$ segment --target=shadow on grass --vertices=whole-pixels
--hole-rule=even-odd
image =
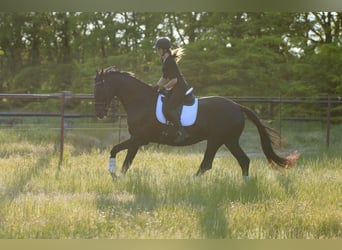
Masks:
[[[219,239],[230,238],[231,232],[227,212],[227,208],[223,205],[236,202],[247,203],[257,201],[260,197],[260,190],[256,179],[252,179],[238,185],[233,183],[224,185],[221,183],[211,183],[207,189],[212,189],[211,194],[204,197],[199,191],[192,193],[191,197],[188,197],[188,201],[194,207],[200,207],[199,220],[202,232],[206,238],[213,239]]]
[[[111,213],[111,211],[120,209],[116,213],[130,214],[133,217],[142,212],[153,214],[154,211],[160,208],[170,208],[179,206],[184,207],[193,211],[198,215],[198,220],[203,238],[216,239],[233,238],[233,233],[229,225],[229,204],[238,203],[244,204],[253,203],[261,203],[276,198],[278,194],[269,190],[269,188],[262,178],[252,178],[248,181],[231,181],[221,178],[217,181],[209,178],[201,177],[195,180],[187,180],[182,183],[175,181],[166,182],[161,185],[157,183],[155,177],[148,175],[135,174],[121,181],[122,188],[128,193],[131,194],[133,198],[129,200],[118,202],[104,196],[100,196],[96,202],[99,209]],[[289,179],[286,183],[282,184],[289,186],[285,190],[292,192]]]
[[[31,180],[39,176],[43,170],[47,168],[49,165],[52,157],[46,156],[39,158],[36,162],[33,167],[27,168],[21,170],[17,172],[17,177],[13,182],[12,184],[5,188],[4,192],[2,192],[0,199],[1,199],[0,204],[1,206],[1,202],[10,201],[14,200],[17,197],[22,193],[24,192],[27,185]],[[24,165],[24,160],[23,163]]]

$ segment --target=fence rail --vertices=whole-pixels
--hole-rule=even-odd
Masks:
[[[0,112],[0,117],[60,117],[60,163],[62,162],[64,149],[64,144],[65,118],[72,118],[95,117],[95,114],[84,114],[78,113],[71,114],[65,113],[65,105],[68,100],[73,99],[94,99],[93,94],[75,94],[69,91],[64,91],[60,93],[42,94],[14,94],[0,93],[0,100],[9,99],[60,99],[60,113],[38,112]],[[280,120],[312,121],[319,121],[326,122],[326,145],[329,146],[330,142],[331,113],[332,109],[332,105],[338,105],[342,104],[342,100],[341,97],[334,97],[326,96],[328,97],[304,98],[290,98],[284,99],[280,97],[230,97],[234,102],[240,103],[269,104],[269,118],[273,116],[273,109],[275,105],[287,104],[291,104],[295,105],[300,104],[316,104],[325,105],[326,109],[326,115],[319,117],[279,117]],[[128,116],[125,114],[121,114],[117,113],[113,115],[119,118],[120,124],[121,126],[121,118]]]

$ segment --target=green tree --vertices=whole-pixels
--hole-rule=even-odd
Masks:
[[[202,16],[207,26],[201,29],[208,31],[201,34],[201,39],[187,46],[190,51],[190,62],[186,66],[187,75],[191,76],[192,72],[196,72],[195,78],[189,77],[190,80],[195,82],[203,93],[226,95],[279,95],[287,79],[288,48],[283,36],[291,23],[294,14],[264,13],[210,13],[207,15]]]
[[[169,36],[174,46],[185,46],[186,54],[180,64],[183,72],[190,85],[195,86],[196,92],[201,95],[213,94],[228,95],[297,95],[338,94],[341,88],[340,72],[341,62],[342,33],[341,28],[342,12],[175,12],[162,13],[122,12],[95,12],[91,13],[73,12],[48,12],[38,13],[28,12],[26,13],[0,13],[0,81],[1,91],[25,92],[53,92],[67,89],[77,92],[92,92],[91,84],[95,70],[99,68],[114,65],[123,70],[135,72],[139,78],[150,83],[155,82],[160,75],[160,62],[151,46],[159,36]]]

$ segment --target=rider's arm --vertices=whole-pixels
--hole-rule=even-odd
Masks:
[[[181,75],[178,67],[173,57],[169,56],[164,63],[163,68],[163,73],[164,73],[163,77],[168,79],[168,83],[163,87],[168,90],[172,89],[178,82],[178,77]]]
[[[168,90],[171,89],[177,84],[178,80],[177,78],[172,78],[174,79],[171,79],[168,83],[164,85],[164,88]]]
[[[163,75],[159,80],[156,85],[159,86],[160,89],[162,86],[167,80],[166,77],[165,79]]]

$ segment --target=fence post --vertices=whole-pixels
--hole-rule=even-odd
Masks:
[[[119,115],[119,131],[118,135],[119,139],[118,137],[118,143],[121,143],[121,115]]]
[[[282,97],[280,93],[279,96],[279,104],[280,102],[279,111],[279,133],[281,137],[282,135]],[[283,139],[279,138],[279,144],[281,148],[282,145],[282,140]]]
[[[329,147],[330,143],[330,135],[331,119],[331,98],[329,94],[328,96],[327,105],[328,103],[327,112],[327,125],[326,142],[326,146]]]
[[[60,150],[59,163],[59,167],[60,167],[63,160],[64,148],[64,122],[65,104],[65,99],[66,93],[67,92],[63,91],[61,93],[61,111],[60,128]]]
[[[69,91],[62,91],[61,94],[61,113],[60,118],[61,116],[60,125],[60,148],[59,165],[59,169],[61,165],[63,160],[64,150],[64,146],[65,128],[65,106],[67,99],[69,99],[71,97],[72,93]]]

